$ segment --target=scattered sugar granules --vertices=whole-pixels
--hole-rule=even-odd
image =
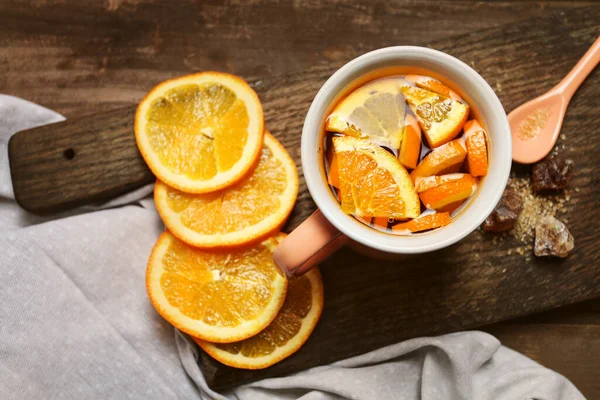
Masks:
[[[553,195],[537,195],[532,191],[530,177],[511,177],[508,184],[513,189],[521,195],[523,203],[523,210],[519,216],[514,227],[507,233],[521,242],[526,245],[526,250],[532,244],[535,236],[535,227],[540,218],[547,215],[558,216],[564,214],[568,211],[567,206],[570,196],[567,190]],[[518,249],[517,253],[522,254]]]

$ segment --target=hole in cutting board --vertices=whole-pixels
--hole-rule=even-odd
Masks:
[[[70,148],[68,149],[66,149],[63,153],[64,158],[68,160],[73,160],[75,157],[75,153],[74,149]]]

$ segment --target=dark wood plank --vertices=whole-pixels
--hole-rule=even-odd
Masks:
[[[594,220],[600,217],[597,200],[600,190],[590,170],[598,165],[593,151],[588,150],[598,140],[597,135],[600,73],[594,71],[573,99],[563,130],[569,139],[561,153],[577,159],[578,173],[572,184],[581,190],[572,193],[572,208],[567,215],[570,228],[576,238],[576,251],[566,260],[532,259],[529,263],[524,256],[508,252],[520,244],[506,237],[497,244],[478,230],[455,246],[434,253],[387,263],[376,262],[345,249],[322,265],[326,294],[326,304],[322,319],[307,344],[295,355],[264,371],[246,371],[225,367],[203,354],[200,362],[209,382],[216,387],[227,387],[251,380],[280,375],[341,359],[413,337],[459,331],[600,296],[600,243]],[[497,91],[508,111],[528,98],[542,93],[566,74],[593,41],[600,30],[600,18],[587,18],[600,8],[582,10],[497,28],[436,42],[431,46],[445,51],[473,65]],[[265,79],[261,84],[268,124],[297,159],[302,120],[315,93],[331,72],[330,68],[317,68],[288,76],[284,84],[275,84]],[[287,229],[292,229],[314,210],[314,205],[303,186],[300,197]],[[516,168],[519,175],[529,172],[527,168]],[[292,84],[295,80],[299,81],[300,88]],[[288,99],[280,106],[282,97]]]
[[[0,91],[42,103],[70,117],[135,103],[155,82],[200,69],[223,69],[250,77],[265,106],[268,126],[284,143],[298,162],[301,124],[313,95],[336,67],[363,51],[392,44],[432,45],[472,64],[495,88],[507,110],[551,87],[570,69],[598,33],[599,7],[576,8],[597,2],[523,1],[470,2],[376,1],[361,5],[348,5],[333,1],[300,1],[271,4],[265,1],[217,3],[182,1],[176,9],[160,2],[114,1],[96,4],[33,2],[33,7],[14,0],[0,3]],[[566,261],[536,260],[529,264],[520,256],[506,252],[517,244],[507,239],[493,247],[478,231],[456,246],[434,254],[397,263],[376,263],[347,250],[325,264],[326,311],[314,335],[300,352],[275,367],[256,373],[228,369],[204,357],[201,362],[214,386],[228,386],[266,376],[278,375],[359,353],[416,335],[441,333],[478,326],[600,295],[598,241],[594,220],[598,218],[598,180],[592,170],[597,166],[591,144],[597,142],[599,73],[595,71],[572,101],[563,131],[569,137],[562,152],[577,159],[578,172],[573,185],[582,191],[573,194],[573,208],[568,215],[578,248]],[[563,324],[532,320],[546,329],[524,328],[518,323],[495,331],[507,343],[594,390],[592,375],[600,368],[598,361],[573,351],[571,360],[590,367],[577,368],[551,361],[553,349],[542,345],[528,351],[523,337],[553,338],[547,346],[563,346],[575,336],[591,351],[598,351],[599,345],[573,324],[565,335]],[[293,228],[315,208],[302,181],[298,204],[287,229]],[[473,31],[470,35],[448,40],[448,36]],[[584,392],[590,398],[600,397],[600,391]],[[548,19],[521,22],[541,14]],[[505,26],[491,31],[475,32],[500,24]],[[426,326],[426,331],[417,332],[416,325]]]
[[[9,142],[9,157],[13,186],[16,200],[23,208],[36,213],[54,213],[87,203],[106,200],[151,182],[155,179],[137,149],[133,132],[134,106],[100,114],[87,118],[70,120],[20,132],[12,136]]]
[[[247,78],[305,71],[312,68],[336,65],[372,49],[394,45],[428,45],[434,41],[503,24],[514,24],[544,14],[567,12],[595,1],[542,1],[520,0],[487,2],[467,0],[440,1],[436,0],[379,0],[359,1],[321,0],[255,1],[235,0],[213,1],[182,0],[177,2],[157,0],[53,1],[31,0],[3,0],[0,4],[0,91],[16,95],[53,109],[69,118],[98,112],[136,103],[154,84],[169,78],[201,70],[224,70]]]
[[[67,121],[53,127],[38,128],[37,135],[19,135],[14,138],[10,147],[14,186],[18,199],[24,208],[40,213],[60,211],[68,207],[106,199],[137,187],[151,181],[152,177],[137,152],[131,150],[123,152],[124,145],[134,143],[131,137],[119,137],[120,133],[126,132],[132,126],[131,109],[77,121]],[[313,67],[304,72],[263,79],[255,79],[253,85],[265,103],[268,126],[287,128],[290,122],[300,122],[317,88],[334,70],[331,65]],[[512,96],[503,99],[505,103],[516,105],[525,100],[527,91],[512,90],[513,80],[506,79],[505,71],[509,68],[516,69],[525,58],[515,58],[479,57],[476,52],[479,45],[467,42],[457,45],[453,44],[444,49],[443,40],[440,47],[448,52],[457,51],[482,59],[477,69],[500,90],[504,86]],[[501,37],[497,37],[492,45],[507,41],[512,49],[514,43],[520,43],[519,32],[509,30]],[[62,155],[65,150],[75,146],[80,156],[68,163]],[[299,135],[293,140],[285,139],[292,148],[299,148]],[[519,87],[531,87],[535,82],[523,82],[526,77],[519,80]],[[279,105],[282,98],[291,98],[283,111]],[[61,133],[53,139],[47,130],[60,129]],[[296,216],[302,219],[313,210],[304,209]],[[114,174],[103,174],[104,169],[119,171],[116,180]],[[128,116],[127,122],[115,120],[119,115]],[[88,136],[82,134],[89,127],[94,127]],[[118,130],[113,130],[111,124],[121,124]],[[560,54],[569,54],[568,49],[561,49]],[[488,60],[493,60],[494,65],[486,66]],[[48,143],[54,143],[56,148],[48,148]],[[308,192],[303,190],[304,198],[308,198]],[[109,168],[110,162],[115,162],[114,168]],[[93,168],[81,168],[94,164]],[[57,171],[63,175],[58,179]],[[561,40],[565,45],[569,41]],[[466,58],[466,62],[475,62]]]

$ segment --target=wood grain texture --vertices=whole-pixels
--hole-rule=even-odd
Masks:
[[[358,4],[330,0],[270,3],[266,1],[181,2],[178,8],[159,1],[112,1],[85,5],[75,1],[22,3],[15,0],[0,2],[0,91],[27,98],[72,117],[136,103],[148,89],[161,80],[202,69],[216,69],[238,73],[252,82],[265,106],[267,126],[282,140],[299,165],[299,141],[302,122],[313,96],[335,69],[353,57],[368,50],[394,44],[426,45],[451,53],[474,67],[495,88],[507,111],[550,88],[572,67],[600,31],[600,9],[597,2],[531,1],[474,2],[380,1]],[[599,296],[600,276],[599,240],[596,230],[599,215],[597,162],[593,149],[598,140],[599,71],[593,73],[572,100],[563,129],[568,141],[559,141],[560,152],[576,159],[577,168],[571,205],[567,218],[576,240],[576,251],[566,260],[535,260],[528,264],[522,256],[506,253],[518,244],[508,239],[492,246],[490,237],[477,231],[459,244],[434,254],[393,263],[375,262],[346,249],[323,265],[327,308],[311,339],[296,355],[269,369],[255,373],[227,368],[202,355],[199,361],[213,386],[224,387],[267,376],[274,376],[356,354],[417,335],[434,334],[466,329]],[[576,383],[588,398],[600,398],[600,389],[596,383],[600,360],[583,352],[599,353],[600,346],[589,327],[600,326],[596,299],[596,312],[575,305],[562,314],[561,310],[486,327],[508,345],[561,372]],[[315,209],[301,177],[300,197],[286,230],[292,229]],[[520,175],[529,168],[515,168]]]
[[[151,182],[155,179],[137,149],[133,129],[133,119],[136,108],[130,107],[94,115],[90,117],[70,120],[20,132],[11,137],[8,148],[12,180],[16,200],[24,208],[37,214],[54,213],[85,204],[107,200]]]
[[[234,0],[212,1],[182,0],[177,2],[154,0],[98,0],[94,1],[2,0],[0,4],[0,87],[3,93],[16,95],[50,108],[68,117],[82,116],[137,103],[150,87],[166,79],[201,70],[220,70],[234,73],[247,78],[301,72],[316,67],[330,68],[367,51],[391,45],[428,45],[434,41],[505,24],[517,24],[530,18],[554,13],[559,18],[561,13],[595,3],[595,1],[542,1],[520,0],[490,2],[466,0],[371,0],[362,2],[338,0],[292,0],[276,2],[268,0]]]

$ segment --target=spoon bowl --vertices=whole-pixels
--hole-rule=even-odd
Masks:
[[[526,164],[534,163],[545,157],[553,148],[559,136],[563,120],[569,101],[563,93],[549,91],[543,95],[520,106],[509,114],[508,118],[512,134],[513,161]]]

